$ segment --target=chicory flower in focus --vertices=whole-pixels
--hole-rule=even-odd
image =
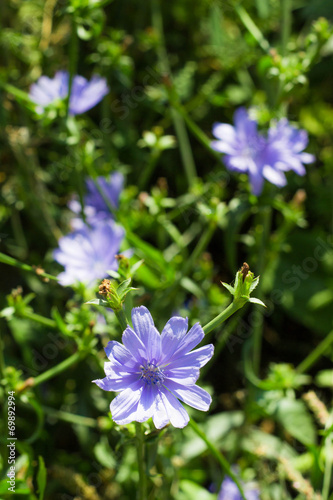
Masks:
[[[300,175],[304,175],[305,171],[303,163],[310,163],[315,160],[313,156],[302,152],[308,142],[306,132],[290,126],[288,120],[281,120],[276,127],[270,128],[267,139],[257,131],[257,122],[250,118],[245,108],[238,108],[234,115],[234,126],[223,123],[216,123],[213,128],[213,135],[219,140],[211,141],[211,147],[215,150],[225,154],[224,161],[229,170],[248,173],[251,186],[252,193],[258,196],[262,191],[264,179],[279,187],[284,187],[287,183],[284,171],[293,170]]]
[[[226,476],[222,483],[220,491],[217,500],[242,500],[242,497],[235,482],[228,476]],[[259,490],[248,483],[241,482],[243,489],[245,494],[246,500],[260,500],[259,494]]]
[[[119,253],[119,249],[124,236],[124,229],[111,220],[109,221],[101,222],[92,228],[85,226],[59,239],[59,248],[54,251],[53,255],[55,260],[60,264],[64,266],[65,270],[58,275],[59,283],[65,286],[74,284],[80,282],[90,285],[97,279],[101,279],[105,277],[108,270],[118,270],[118,263],[115,256]]]
[[[96,75],[89,81],[81,76],[75,75],[72,82],[71,95],[69,101],[69,114],[74,115],[83,113],[98,104],[109,91],[105,78]],[[68,96],[69,86],[69,73],[66,71],[58,71],[53,79],[44,76],[40,77],[36,83],[31,86],[29,95],[32,101],[38,105],[37,112],[42,113],[45,107],[58,100],[62,100]]]
[[[205,390],[195,385],[199,375],[199,369],[209,361],[213,354],[214,348],[212,344],[190,351],[200,343],[205,334],[198,322],[186,334],[188,327],[188,320],[180,317],[172,317],[166,324],[161,334],[155,329],[153,318],[146,307],[142,306],[132,309],[132,318],[133,328],[128,326],[122,336],[122,344],[116,341],[110,341],[105,349],[109,361],[104,366],[106,378],[92,381],[105,391],[116,391],[120,392],[111,403],[110,407],[113,420],[118,424],[124,425],[134,421],[143,422],[152,417],[156,428],[160,429],[169,423],[176,427],[183,428],[189,421],[189,417],[179,400],[201,411],[207,411],[211,403],[211,397]]]
[[[122,190],[123,190],[124,178],[122,174],[118,172],[114,172],[107,178],[100,176],[95,181],[90,178],[86,180],[86,185],[87,191],[84,197],[84,210],[86,222],[90,225],[94,225],[102,220],[113,218],[113,215],[110,206],[114,209],[118,208],[119,197]],[[71,210],[77,214],[81,214],[81,205],[79,201],[74,199],[70,201],[68,205]],[[84,224],[83,219],[75,218],[72,222],[72,226],[76,229],[81,228]]]

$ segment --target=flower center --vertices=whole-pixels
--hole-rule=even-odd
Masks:
[[[164,378],[163,372],[162,372],[158,366],[151,362],[147,362],[145,365],[141,365],[140,367],[141,373],[141,377],[139,377],[145,381],[147,385],[159,385],[163,382]]]

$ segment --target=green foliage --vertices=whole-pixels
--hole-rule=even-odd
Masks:
[[[143,500],[215,500],[227,467],[237,464],[241,482],[255,481],[263,500],[331,499],[332,431],[331,393],[333,273],[332,226],[333,155],[332,66],[333,46],[332,5],[323,1],[257,0],[141,2],[112,0],[9,0],[0,8],[0,277],[0,410],[0,499],[14,498],[8,488],[7,412],[9,391],[15,392],[16,438],[16,474],[15,497],[29,500],[65,498],[124,500],[136,498],[141,465],[146,469],[149,495]],[[171,315],[188,316],[190,326],[199,321],[216,350],[213,359],[201,372],[199,383],[211,393],[213,402],[207,415],[187,407],[194,425],[181,430],[168,426],[159,432],[150,421],[143,423],[144,464],[138,463],[136,425],[116,426],[108,409],[114,392],[103,392],[90,381],[102,377],[107,342],[120,339],[133,307],[141,305],[150,308],[160,332]],[[117,171],[123,174],[126,182],[117,209],[112,206],[112,216],[126,232],[116,271],[109,271],[108,292],[98,295],[100,283],[62,287],[56,280],[61,269],[52,256],[60,237],[72,231],[69,201],[74,197],[84,206],[85,182]],[[304,178],[287,171],[288,185],[280,189],[266,183],[261,197],[251,195],[247,175],[226,170],[222,156],[211,149],[211,129],[214,122],[231,123],[236,107],[250,108],[264,132],[271,121],[285,117],[311,136],[307,151],[316,155],[316,163],[307,165]],[[48,104],[43,115],[29,97],[29,88],[42,75],[52,76],[63,69],[90,79],[96,73],[106,78],[111,92],[89,112],[69,117],[66,99]],[[312,406],[303,396],[309,389],[318,395]],[[245,260],[252,271],[238,270]]]

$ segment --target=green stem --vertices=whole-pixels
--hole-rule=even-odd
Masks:
[[[36,386],[54,377],[68,368],[77,363],[80,359],[84,357],[85,353],[78,351],[62,362],[55,366],[33,379],[32,385],[35,387]]]
[[[182,271],[182,275],[185,276],[190,272],[196,261],[208,245],[214,233],[216,228],[215,222],[210,224],[206,230],[202,235],[198,242],[189,258],[185,264]]]
[[[208,371],[212,368],[212,364],[219,359],[219,354],[224,348],[229,338],[234,331],[239,322],[240,319],[246,311],[245,307],[240,313],[233,317],[230,321],[224,328],[223,334],[222,334],[215,339],[214,346],[214,355],[210,363],[206,364],[205,366],[200,369],[201,379],[203,379]],[[205,337],[205,343],[208,343],[208,339],[210,336],[209,332]]]
[[[45,317],[35,313],[28,311],[23,311],[22,313],[18,311],[18,316],[24,318],[34,321],[40,324],[49,328],[56,329],[58,329],[57,323],[51,319]]]
[[[292,0],[281,0],[281,53],[283,57],[287,51],[287,45],[290,35],[291,31],[292,17],[291,13],[292,7]]]
[[[171,115],[178,140],[182,161],[189,186],[192,186],[194,180],[197,176],[195,164],[190,143],[185,125],[183,120],[174,106],[171,110]],[[170,82],[166,88],[168,92],[171,104],[173,100],[178,101],[172,81],[172,76],[167,54],[164,33],[162,16],[161,11],[160,0],[152,0],[152,24],[156,32],[159,34],[160,42],[157,49],[159,62],[162,73],[169,77]],[[170,84],[172,90],[170,90]]]
[[[182,161],[189,186],[193,186],[192,185],[194,181],[197,176],[195,164],[193,158],[192,151],[190,143],[184,122],[178,112],[172,107],[171,113],[179,144]]]
[[[233,301],[227,308],[212,320],[203,327],[203,330],[206,335],[208,333],[217,327],[225,321],[233,314],[241,308],[247,302],[239,301]]]
[[[268,42],[262,33],[256,25],[245,9],[240,5],[235,5],[235,10],[244,26],[254,38],[262,49],[263,51],[267,52],[270,50],[270,46]]]
[[[193,419],[190,419],[189,424],[196,434],[204,441],[211,453],[217,460],[221,466],[222,470],[234,481],[237,486],[240,493],[243,499],[246,500],[242,487],[237,477],[233,472],[228,462],[225,458],[215,446],[210,441],[205,434]]]
[[[303,360],[295,370],[299,373],[303,373],[309,370],[317,361],[328,349],[333,343],[333,329],[322,342]]]
[[[71,36],[69,50],[69,73],[68,92],[68,96],[66,104],[66,117],[68,117],[69,111],[70,98],[72,87],[73,79],[75,75],[77,69],[78,53],[78,39],[76,31],[76,23],[73,15],[72,20]]]
[[[221,154],[212,149],[210,145],[211,141],[208,137],[200,128],[189,116],[187,112],[183,106],[176,102],[172,102],[173,107],[177,110],[182,117],[186,123],[189,129],[197,139],[211,154],[217,160],[221,163]]]
[[[129,323],[126,317],[125,313],[123,309],[122,309],[118,311],[114,311],[118,321],[123,331],[127,328],[127,326]]]
[[[67,422],[77,425],[80,425],[92,428],[98,428],[98,423],[96,419],[91,418],[74,414],[68,412],[57,410],[53,408],[42,406],[43,411],[48,415],[54,418]]]
[[[272,210],[271,207],[265,207],[259,215],[261,222],[262,231],[259,244],[257,266],[256,265],[258,277],[264,272],[266,265],[266,251],[271,225]],[[263,311],[256,307],[253,312],[253,333],[252,337],[253,347],[253,365],[254,371],[258,376],[260,368],[262,344],[263,318]],[[263,300],[264,299],[262,291],[262,278],[256,290],[257,299]]]
[[[136,429],[136,445],[138,462],[139,480],[138,496],[138,500],[147,500],[147,477],[145,471],[145,448],[144,437],[143,433],[142,424],[138,422],[135,423]]]
[[[35,268],[27,264],[19,262],[18,260],[12,257],[6,255],[0,252],[0,262],[27,271],[32,272],[43,278],[55,280],[56,280],[57,282],[58,278],[54,276],[44,272],[39,272],[38,268]]]
[[[150,157],[149,160],[138,181],[138,184],[139,190],[143,190],[146,186],[151,178],[152,175],[154,171],[158,161],[160,157],[161,151],[156,149],[152,149]]]

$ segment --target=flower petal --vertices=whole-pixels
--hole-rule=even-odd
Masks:
[[[204,411],[208,410],[212,401],[212,399],[208,392],[196,385],[185,387],[178,383],[169,380],[165,381],[165,386],[175,395],[180,399],[190,406],[199,410]]]
[[[191,366],[182,366],[182,367],[165,370],[163,370],[164,375],[170,380],[186,385],[194,385],[197,380],[199,376],[199,368]]]
[[[234,128],[232,125],[224,123],[215,123],[212,128],[212,132],[214,136],[218,139],[223,142],[232,143],[236,140],[236,133]]]
[[[170,319],[166,324],[161,334],[162,352],[162,357],[161,362],[164,362],[170,358],[170,357],[175,351],[179,345],[180,341],[183,339],[186,334],[188,327],[188,320],[180,317],[175,316]]]
[[[179,347],[173,355],[172,358],[175,359],[179,357],[192,350],[195,346],[199,344],[204,337],[204,333],[202,328],[199,323],[196,323],[189,331],[182,340]]]
[[[117,378],[112,378],[108,377],[108,376],[102,379],[97,379],[92,381],[102,389],[106,391],[121,391],[126,389],[130,387],[138,381],[139,375],[135,374],[130,374],[125,376]]]
[[[116,341],[110,341],[104,349],[108,358],[112,361],[115,360],[119,363],[124,366],[128,369],[132,369],[137,367],[137,361],[127,349],[120,343]]]
[[[148,361],[153,362],[155,363],[160,361],[161,355],[161,338],[160,334],[157,329],[153,326],[151,326],[149,330],[149,336],[148,341],[146,345],[147,351],[147,357]]]
[[[131,387],[124,390],[111,402],[110,407],[112,417],[114,421],[120,425],[124,425],[129,423],[133,421],[133,416],[136,412],[138,404],[143,388],[141,381],[139,381]]]
[[[211,344],[202,347],[191,352],[187,353],[183,356],[171,361],[167,366],[167,370],[172,370],[176,368],[187,366],[200,368],[206,364],[210,360],[213,355],[214,351],[214,346]]]
[[[122,336],[122,341],[125,347],[140,364],[144,358],[145,360],[146,354],[146,347],[133,330],[129,327],[127,327]]]
[[[211,141],[210,145],[212,149],[218,152],[226,154],[237,154],[234,147],[226,142],[219,140],[213,140],[215,141]]]
[[[154,322],[152,317],[150,313],[146,307],[140,306],[132,310],[132,321],[134,330],[139,338],[143,341],[145,345],[149,337],[149,331],[151,326],[154,326]]]
[[[74,76],[70,99],[70,113],[74,115],[83,113],[89,110],[101,101],[105,95],[109,93],[109,89],[105,78],[96,75],[88,82],[83,76]]]
[[[147,420],[152,417],[155,409],[155,401],[158,391],[157,387],[152,385],[144,385],[140,399],[138,404],[137,411],[135,418],[136,421],[143,422]]]
[[[173,394],[164,388],[160,388],[160,393],[167,413],[169,417],[171,423],[174,427],[181,428],[185,427],[189,421],[189,416],[187,412],[181,404]]]
[[[164,397],[163,397],[161,392],[159,390],[155,398],[155,404],[153,416],[152,416],[154,424],[157,429],[160,429],[164,427],[168,424],[170,420],[169,415],[167,411],[167,409],[164,403]]]
[[[265,165],[263,169],[263,175],[267,180],[273,184],[279,186],[277,187],[282,187],[286,185],[287,181],[285,176],[283,172],[276,169],[269,165]]]

